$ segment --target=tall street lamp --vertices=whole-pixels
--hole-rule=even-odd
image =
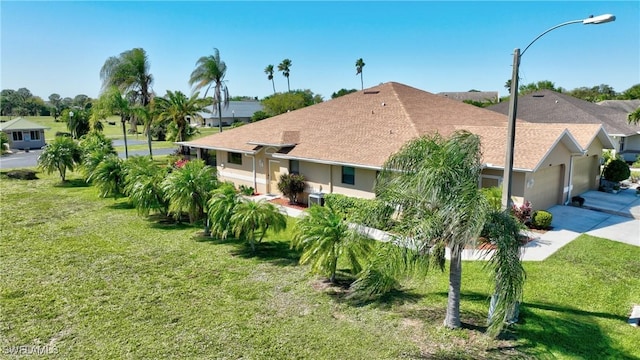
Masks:
[[[580,20],[574,20],[562,23],[550,28],[539,35],[525,47],[521,54],[519,48],[514,49],[513,68],[510,91],[510,100],[508,116],[507,139],[506,157],[503,178],[502,205],[503,209],[510,209],[512,204],[511,196],[512,192],[512,182],[514,151],[518,90],[518,77],[520,60],[529,47],[540,38],[549,32],[563,26],[579,23],[586,24],[600,24],[615,21],[615,16],[610,14],[595,16]]]

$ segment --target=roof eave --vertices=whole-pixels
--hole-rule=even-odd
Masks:
[[[294,147],[298,144],[293,143],[289,144],[289,143],[280,144],[274,143],[265,143],[250,141],[246,144],[252,145],[270,147],[281,147],[279,148],[288,147]]]
[[[309,162],[314,163],[327,165],[346,166],[355,167],[363,169],[376,170],[382,170],[382,166],[377,166],[361,164],[344,162],[327,160],[308,158],[301,157],[274,153],[272,156],[275,158],[287,160],[296,160]]]
[[[187,142],[175,142],[174,144],[178,145],[185,146],[192,148],[198,148],[211,150],[215,150],[240,153],[246,154],[250,154],[252,155],[257,153],[257,151],[253,151],[238,149],[225,148],[221,147],[204,145],[198,144],[194,144]]]

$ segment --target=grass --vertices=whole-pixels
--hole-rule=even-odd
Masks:
[[[59,184],[57,178],[40,173],[38,181],[0,179],[0,348],[49,344],[57,349],[52,358],[76,359],[99,358],[249,358],[369,359],[414,358],[466,359],[487,358],[632,359],[640,357],[636,344],[640,343],[640,331],[625,323],[632,303],[640,303],[640,248],[583,235],[543,262],[525,263],[528,274],[520,323],[502,340],[492,340],[483,334],[491,286],[480,262],[463,263],[462,318],[466,328],[452,331],[441,327],[446,305],[447,274],[434,272],[425,280],[407,280],[404,290],[389,295],[381,301],[355,305],[344,299],[342,288],[334,288],[308,273],[308,267],[297,265],[299,254],[289,248],[290,233],[269,236],[255,255],[235,240],[222,241],[201,237],[201,228],[138,216],[125,199],[99,199],[96,190],[71,175],[69,183]]]

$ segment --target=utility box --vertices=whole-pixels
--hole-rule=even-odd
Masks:
[[[317,205],[324,206],[324,193],[310,193],[308,197],[308,206]]]

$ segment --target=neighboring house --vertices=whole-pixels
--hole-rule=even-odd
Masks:
[[[462,102],[466,100],[470,101],[481,102],[488,102],[499,103],[499,95],[497,91],[493,92],[475,91],[470,91],[468,92],[441,92],[436,95],[438,95]]]
[[[227,108],[222,107],[222,122],[223,126],[228,126],[236,122],[249,123],[254,113],[263,110],[262,104],[258,101],[230,101]],[[204,121],[205,126],[213,127],[217,127],[219,122],[218,107],[209,106],[205,107],[205,111],[198,113],[198,114]]]
[[[35,123],[21,117],[1,123],[0,124],[0,131],[5,132],[8,136],[10,144],[10,148],[23,150],[36,149],[42,148],[45,144],[44,130],[49,129],[48,127]]]
[[[639,149],[640,149],[640,135],[635,135],[624,139],[624,143],[618,145],[616,148],[627,162],[634,162],[640,155]],[[607,100],[596,103],[598,105],[619,110],[627,114],[627,120],[629,114],[640,108],[640,99],[634,99],[630,100]],[[634,125],[629,125],[636,128],[640,133],[640,124]],[[624,148],[620,150],[620,145]]]
[[[603,106],[560,93],[548,90],[543,90],[537,92],[518,97],[517,117],[528,122],[537,123],[562,123],[585,124],[601,124],[611,138],[614,145],[613,149],[621,155],[627,162],[633,162],[640,153],[640,126],[630,125],[627,120],[628,112],[615,107]],[[509,102],[504,102],[499,104],[487,107],[487,109],[507,115]]]
[[[640,99],[634,99],[630,100],[606,100],[595,103],[598,105],[616,109],[624,112],[628,114],[634,111],[640,107]]]
[[[364,198],[374,198],[373,189],[377,173],[390,155],[396,152],[410,140],[424,135],[437,133],[446,136],[457,130],[466,129],[481,136],[484,166],[481,186],[497,186],[501,184],[505,152],[507,116],[397,83],[390,82],[244,126],[180,144],[196,149],[199,158],[209,158],[215,153],[218,178],[254,188],[260,193],[278,193],[277,182],[281,174],[295,172],[305,176],[307,184],[303,198],[312,193],[336,193]],[[519,121],[516,139],[513,184],[514,201],[522,203],[523,199],[530,200],[536,210],[569,201],[577,178],[584,177],[587,188],[597,188],[599,159],[603,147],[610,147],[611,143],[600,125],[559,125],[532,124]],[[575,175],[577,161],[584,161],[592,165],[585,174]]]

